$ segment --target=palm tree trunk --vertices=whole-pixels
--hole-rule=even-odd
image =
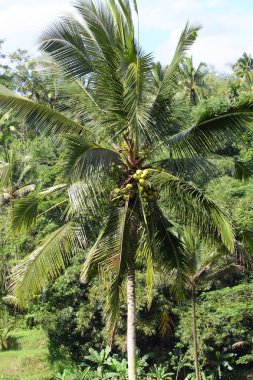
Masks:
[[[191,300],[192,302],[192,330],[193,340],[194,360],[195,370],[196,380],[201,380],[201,378],[199,372],[198,353],[198,342],[197,337],[196,318],[196,302],[195,285],[193,285],[192,288]]]
[[[135,271],[133,267],[128,269],[127,280],[127,346],[128,368],[128,380],[137,380],[136,365],[136,311],[135,288]]]

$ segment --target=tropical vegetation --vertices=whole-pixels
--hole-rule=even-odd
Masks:
[[[1,55],[0,75],[1,159],[0,163],[1,219],[1,248],[0,337],[3,350],[13,349],[12,331],[43,328],[48,338],[48,353],[54,379],[219,379],[252,368],[252,292],[252,172],[253,144],[252,135],[253,103],[249,80],[251,73],[250,55],[244,54],[233,66],[234,74],[229,78],[220,78],[203,62],[195,70],[192,58],[186,55],[197,37],[200,27],[187,23],[182,32],[172,60],[166,67],[142,50],[133,19],[139,16],[136,2],[110,0],[102,3],[86,0],[75,2],[78,17],[67,16],[56,22],[42,34],[40,41],[41,57],[35,62],[22,49],[7,57]],[[4,371],[3,376],[13,375]]]

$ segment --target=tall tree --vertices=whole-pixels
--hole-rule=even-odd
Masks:
[[[208,72],[207,65],[201,61],[197,68],[194,68],[193,61],[192,57],[186,57],[180,65],[180,75],[184,83],[185,90],[188,97],[191,105],[196,105],[204,94],[204,90],[208,88],[207,84],[205,80],[207,76]]]
[[[196,380],[201,380],[201,375],[199,367],[198,351],[199,351],[198,343],[197,330],[196,303],[196,294],[199,286],[199,282],[208,275],[213,268],[213,264],[221,257],[221,253],[218,252],[210,242],[201,241],[200,236],[194,231],[190,228],[185,228],[182,239],[183,240],[185,249],[188,254],[189,258],[189,262],[187,278],[187,283],[189,291],[192,308],[192,329],[193,347],[193,351],[195,371]]]
[[[250,54],[248,54],[244,52],[242,56],[236,62],[232,67],[234,72],[235,73],[237,77],[241,78],[242,81],[246,90],[250,90],[252,89],[253,79],[252,75],[253,69],[253,60]]]
[[[107,283],[107,305],[109,326],[118,318],[120,296],[123,284],[127,283],[128,323],[128,380],[136,380],[135,293],[135,279],[136,261],[142,260],[147,269],[147,285],[152,290],[155,267],[168,272],[176,269],[178,283],[184,284],[187,261],[181,242],[173,231],[173,216],[194,225],[205,235],[215,237],[231,250],[233,249],[233,233],[222,210],[200,190],[183,180],[183,174],[190,170],[200,173],[210,170],[210,165],[204,157],[223,145],[226,140],[239,135],[252,120],[253,104],[249,101],[234,105],[225,111],[205,110],[193,126],[190,117],[178,106],[176,96],[178,67],[187,50],[196,39],[199,27],[185,26],[170,65],[164,69],[154,63],[152,57],[144,53],[136,39],[129,0],[109,0],[105,2],[77,1],[75,6],[80,18],[64,17],[41,36],[41,49],[54,61],[54,69],[59,68],[67,81],[62,93],[71,100],[71,107],[58,109],[34,102],[1,87],[0,92],[0,107],[4,110],[12,110],[16,116],[22,117],[38,131],[51,134],[53,139],[67,149],[63,166],[66,183],[16,202],[14,206],[14,225],[20,229],[33,225],[36,220],[39,201],[53,192],[67,193],[69,202],[66,223],[47,238],[44,243],[14,269],[10,289],[17,302],[22,305],[43,287],[65,267],[80,245],[86,242],[84,234],[85,227],[90,228],[90,215],[100,220],[101,210],[107,210],[107,217],[103,221],[99,237],[88,254],[81,273],[81,281],[89,281],[98,273]],[[169,203],[170,211],[166,216],[161,209],[161,201]]]

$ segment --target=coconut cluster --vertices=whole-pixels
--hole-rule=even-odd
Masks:
[[[123,199],[125,201],[133,198],[135,193],[134,187],[132,183],[128,183],[128,184],[121,188],[115,188],[113,191],[112,195],[115,200]]]
[[[149,169],[143,169],[145,170],[138,169],[132,176],[129,182],[120,188],[115,188],[112,193],[113,200],[118,201],[123,201],[121,200],[127,201],[134,198],[135,194],[139,193],[139,194],[144,200],[155,201],[158,197],[158,193],[156,189],[151,184],[148,180]]]
[[[158,197],[158,193],[156,189],[151,184],[147,179],[149,174],[149,169],[143,169],[145,170],[138,169],[133,176],[133,177],[136,181],[138,190],[140,194],[144,200],[154,201],[159,198]]]

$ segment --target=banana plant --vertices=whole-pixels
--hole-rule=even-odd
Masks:
[[[182,32],[171,63],[164,68],[156,64],[151,54],[147,54],[142,50],[133,22],[131,2],[127,0],[111,0],[105,1],[79,0],[74,4],[79,17],[68,16],[61,19],[44,32],[41,38],[40,49],[47,55],[53,66],[66,81],[61,90],[65,100],[69,97],[71,107],[50,107],[23,97],[0,86],[0,106],[3,112],[11,111],[17,118],[21,118],[39,133],[49,134],[66,152],[63,167],[65,187],[60,189],[60,194],[65,193],[68,204],[64,214],[66,223],[53,233],[32,253],[14,268],[9,287],[10,296],[21,307],[64,269],[73,255],[87,245],[85,227],[90,228],[91,217],[102,222],[98,238],[88,253],[81,272],[81,281],[90,282],[97,274],[106,284],[108,327],[112,327],[118,318],[122,292],[126,282],[127,304],[127,336],[128,380],[137,380],[136,355],[136,326],[135,271],[140,262],[146,270],[148,293],[152,294],[155,269],[168,274],[176,270],[180,294],[185,288],[188,260],[182,244],[174,230],[173,219],[195,226],[205,236],[223,243],[229,251],[233,251],[233,232],[224,212],[204,192],[185,180],[185,173],[195,172],[201,175],[212,172],[208,157],[226,142],[241,135],[253,120],[253,102],[249,99],[231,105],[225,110],[204,109],[195,123],[176,97],[178,66],[195,40],[200,27],[187,24]],[[44,194],[33,194],[23,200],[17,200],[14,205],[14,226],[20,230],[32,226],[38,218],[38,203],[49,195],[45,190]],[[133,10],[138,14],[137,2],[133,0]],[[169,211],[165,213],[161,207],[165,202]]]

